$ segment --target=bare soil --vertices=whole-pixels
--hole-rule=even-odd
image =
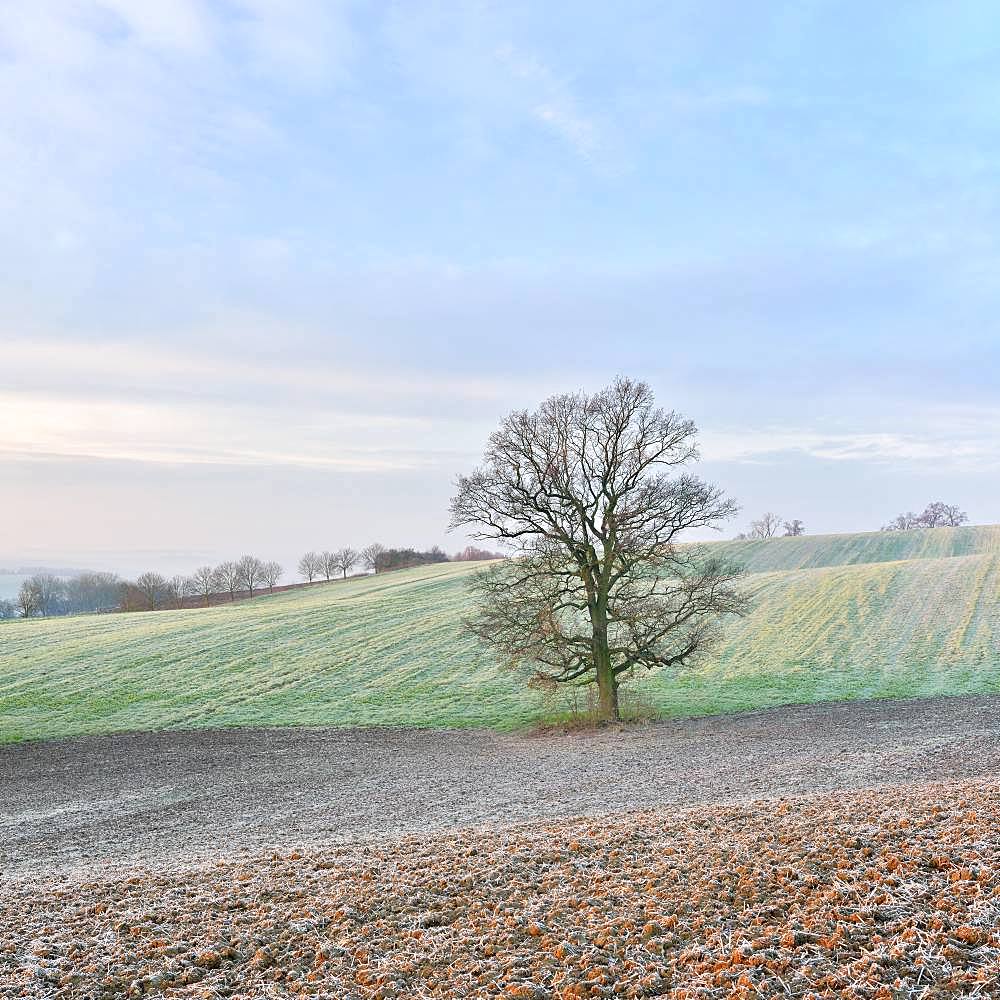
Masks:
[[[136,868],[128,878],[12,880],[0,887],[0,996],[54,1000],[96,1000],[143,997],[255,1000],[310,996],[341,1000],[402,1000],[406,998],[525,998],[537,1000],[607,997],[689,1000],[933,1000],[1000,996],[1000,792],[995,781],[982,779],[790,798],[786,800],[542,822],[503,831],[469,831],[408,838],[376,847],[356,846],[220,862],[201,870]]]
[[[196,865],[350,842],[375,842],[473,827],[506,828],[531,820],[728,803],[962,778],[1000,778],[1000,697],[967,697],[931,700],[839,703],[581,732],[510,736],[481,731],[389,730],[248,730],[171,732],[106,736],[0,747],[0,869],[6,879],[110,872],[120,867]]]

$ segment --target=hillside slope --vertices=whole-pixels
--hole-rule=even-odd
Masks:
[[[526,688],[520,678],[499,670],[461,629],[466,577],[476,564],[446,564],[323,586],[210,609],[0,623],[0,741],[141,729],[277,725],[392,725],[513,727],[553,716],[569,703]],[[756,597],[753,613],[728,627],[724,644],[696,671],[650,675],[633,685],[632,698],[660,715],[676,716],[845,698],[1000,692],[1000,552],[994,547],[1000,529],[940,529],[910,543],[922,551],[982,550],[971,554],[884,562],[872,557],[886,552],[882,535],[830,536],[813,542],[812,558],[840,559],[845,564],[753,574],[746,580]],[[768,555],[769,546],[791,561],[785,539],[756,544],[755,565],[780,557]]]
[[[902,560],[940,558],[968,555],[1000,553],[1000,525],[924,529],[902,532],[880,532],[828,535],[808,535],[760,540],[735,540],[711,544],[713,551],[724,554],[743,565],[751,573]]]

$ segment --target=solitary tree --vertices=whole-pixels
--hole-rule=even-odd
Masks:
[[[385,547],[381,544],[376,542],[369,545],[362,549],[360,554],[363,565],[376,573],[384,567],[384,559],[386,551]]]
[[[317,576],[321,574],[322,567],[320,555],[313,550],[304,554],[301,558],[298,564],[298,573],[308,582],[313,582]]]
[[[552,396],[534,412],[512,412],[489,440],[482,465],[469,476],[460,476],[451,506],[451,527],[470,529],[475,539],[505,543],[516,556],[474,576],[476,611],[468,623],[474,633],[510,666],[528,666],[537,680],[550,683],[597,683],[600,718],[619,718],[618,684],[630,671],[687,664],[716,637],[722,615],[745,613],[746,601],[734,584],[739,572],[698,547],[677,545],[679,535],[687,529],[714,527],[738,510],[719,490],[679,469],[696,458],[694,423],[656,407],[648,385],[622,378],[596,395],[575,394]]]
[[[254,595],[254,591],[264,581],[263,564],[257,557],[250,555],[245,555],[236,563],[240,582],[247,588],[251,599]]]
[[[785,521],[783,525],[785,537],[795,537],[804,535],[805,531],[804,523],[799,519],[795,519],[790,521]]]
[[[346,547],[339,550],[335,553],[335,559],[337,568],[341,571],[344,580],[352,568],[358,563],[360,556],[357,551],[350,547]]]
[[[205,606],[209,606],[211,595],[226,585],[217,570],[208,565],[197,568],[188,582],[190,591],[193,595],[201,597],[204,601]]]
[[[17,617],[18,611],[16,604],[10,600],[4,599],[0,601],[0,620],[7,620]]]
[[[263,580],[268,586],[270,592],[272,592],[278,581],[283,574],[283,568],[276,561],[268,561],[263,563],[262,568],[262,576]]]
[[[752,522],[749,537],[755,539],[764,539],[773,537],[777,532],[781,524],[781,518],[776,514],[772,512],[766,512],[761,518]]]

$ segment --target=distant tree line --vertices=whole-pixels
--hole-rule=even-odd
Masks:
[[[0,601],[0,619],[20,617],[26,618],[123,611],[155,610],[182,607],[192,600],[209,604],[214,596],[228,594],[233,601],[238,593],[246,593],[251,597],[265,589],[272,591],[284,573],[279,563],[245,555],[238,560],[224,562],[215,567],[201,566],[189,577],[177,576],[169,578],[155,571],[144,572],[133,580],[126,580],[113,573],[88,572],[65,578],[49,573],[36,573],[25,579],[15,600]]]
[[[40,572],[31,575],[23,581],[18,594],[14,600],[0,601],[0,618],[29,617],[91,613],[114,610],[120,605],[122,581],[115,573],[85,572],[69,578],[62,578],[50,573]]]
[[[336,577],[346,578],[354,567],[360,565],[367,571],[377,573],[391,570],[449,561],[448,555],[437,546],[425,551],[419,551],[413,548],[388,548],[378,542],[370,544],[359,551],[349,548],[323,552],[311,551],[303,555],[298,564],[299,573],[305,581],[330,580]]]
[[[216,566],[205,565],[197,568],[191,576],[167,578],[156,572],[143,573],[132,582],[125,582],[121,611],[154,610],[163,608],[184,606],[186,599],[193,599],[208,606],[216,595],[228,596],[231,601],[244,592],[250,597],[265,590],[272,592],[284,573],[283,567],[275,561],[265,561],[248,553],[237,560],[224,561]]]
[[[366,571],[376,573],[452,561],[485,561],[505,558],[502,554],[482,549],[472,545],[450,557],[437,545],[427,550],[418,550],[411,547],[390,548],[376,542],[368,545],[359,551],[349,547],[331,551],[309,551],[302,556],[298,564],[299,574],[305,582],[327,581],[337,578],[345,579],[355,567],[360,566]]]
[[[189,576],[168,576],[149,570],[130,580],[108,572],[87,572],[68,577],[61,577],[49,572],[35,573],[24,580],[15,600],[0,600],[0,619],[45,617],[78,614],[158,610],[216,603],[220,597],[235,600],[238,594],[252,597],[265,590],[272,593],[285,572],[278,562],[262,560],[252,555],[244,555],[240,559],[199,567]],[[470,546],[450,558],[438,545],[424,551],[410,547],[390,548],[373,542],[359,551],[351,547],[305,553],[299,561],[298,570],[303,580],[310,583],[320,580],[346,579],[358,566],[375,573],[450,561],[478,561],[504,558],[501,554]]]
[[[310,583],[320,579],[330,580],[338,576],[345,579],[351,571],[362,559],[362,554],[349,546],[335,551],[307,552],[299,561],[298,570],[303,579]]]
[[[904,531],[928,528],[951,526],[960,526],[968,521],[968,515],[957,506],[938,501],[928,504],[923,513],[917,514],[909,512],[899,515],[887,524],[882,527],[881,531]]]
[[[904,531],[938,527],[957,526],[967,523],[969,516],[956,505],[937,501],[928,504],[922,513],[918,514],[911,511],[899,515],[887,524],[882,526],[881,531]],[[784,520],[776,513],[768,511],[756,520],[752,521],[748,530],[737,535],[738,540],[768,539],[779,535],[788,536],[799,536],[805,533],[804,523],[800,519]]]
[[[748,530],[740,533],[735,537],[739,540],[752,540],[772,538],[780,534],[785,537],[796,537],[805,534],[805,526],[801,519],[784,520],[777,514],[773,512],[765,512],[759,519],[752,521]]]
[[[375,543],[364,550],[365,565],[377,573],[392,570],[448,562],[450,557],[437,545],[426,551],[419,551],[412,548],[387,548]]]
[[[473,545],[469,545],[463,550],[457,553],[452,557],[452,561],[460,562],[467,561],[487,561],[503,559],[507,557],[502,553],[480,548]]]

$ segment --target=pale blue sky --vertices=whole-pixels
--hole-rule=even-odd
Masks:
[[[558,390],[598,387],[620,372],[649,379],[662,402],[690,414],[701,427],[705,472],[746,506],[727,534],[767,507],[803,519],[814,532],[874,528],[894,514],[938,498],[961,503],[976,521],[1000,521],[1000,46],[993,3],[324,3],[317,0],[0,0],[0,561],[45,559],[132,570],[149,563],[174,571],[250,549],[291,562],[303,547],[368,542],[460,545],[443,534],[451,479],[471,466],[500,415]]]

